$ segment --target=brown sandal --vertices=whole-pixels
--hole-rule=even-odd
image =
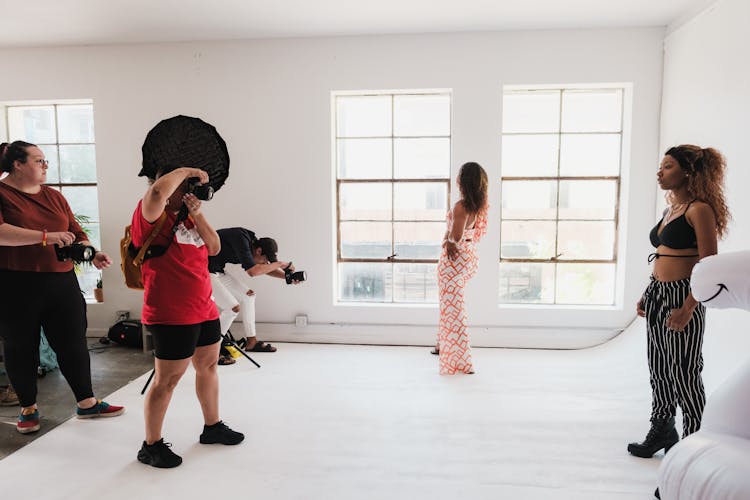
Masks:
[[[269,343],[267,344],[262,341],[257,341],[253,348],[249,349],[245,347],[245,352],[276,352],[277,348],[273,346]]]
[[[220,355],[218,360],[218,364],[223,366],[226,365],[230,365],[235,363],[237,361],[230,355]]]

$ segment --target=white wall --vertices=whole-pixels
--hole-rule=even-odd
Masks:
[[[665,42],[664,83],[661,128],[661,152],[676,144],[687,143],[715,147],[725,154],[728,164],[727,186],[728,204],[734,218],[727,237],[719,246],[719,252],[750,249],[750,224],[746,221],[750,211],[750,198],[747,194],[747,188],[750,184],[750,151],[747,146],[750,115],[750,32],[747,28],[747,22],[750,17],[750,3],[745,0],[723,0],[668,35]],[[735,366],[745,359],[750,351],[750,330],[748,326],[748,313],[741,311],[717,311],[708,312],[705,353],[707,360],[720,358],[723,363]]]
[[[633,305],[646,282],[647,229],[653,222],[655,186],[651,180],[658,157],[658,126],[661,86],[663,29],[548,31],[338,38],[2,50],[0,56],[5,69],[0,88],[0,101],[39,99],[90,98],[94,99],[103,246],[113,254],[138,199],[146,189],[146,180],[136,177],[141,162],[140,147],[147,131],[161,119],[178,114],[197,116],[215,125],[228,143],[232,162],[229,181],[206,210],[215,227],[242,225],[279,240],[281,259],[290,259],[310,277],[305,286],[289,287],[269,278],[256,278],[261,332],[276,338],[377,341],[405,343],[429,343],[434,340],[437,307],[333,306],[333,250],[330,92],[338,90],[447,88],[453,90],[453,168],[469,160],[482,162],[493,180],[500,176],[501,88],[508,84],[569,84],[599,82],[633,82],[632,146],[623,177],[624,198],[621,208],[622,271],[627,278],[619,306],[613,308],[579,309],[498,308],[497,303],[499,224],[492,224],[480,250],[480,272],[470,286],[468,301],[475,345],[523,345],[576,346],[599,342],[627,325],[634,316]],[[125,289],[116,266],[104,273],[105,304],[90,306],[91,329],[104,329],[114,321],[114,310],[129,309],[139,316],[141,293]],[[286,325],[299,313],[308,314],[312,326],[300,331]],[[491,189],[492,220],[499,220],[499,189],[496,181]],[[342,323],[364,325],[343,330]]]

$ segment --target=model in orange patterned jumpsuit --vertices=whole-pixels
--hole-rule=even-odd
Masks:
[[[464,292],[467,282],[476,272],[478,265],[478,257],[476,251],[476,244],[486,232],[487,222],[487,177],[482,167],[475,163],[466,163],[459,172],[457,181],[462,197],[447,215],[447,229],[443,245],[443,250],[437,267],[439,288],[440,314],[437,350],[439,354],[440,366],[440,374],[474,373],[471,357],[464,300]]]

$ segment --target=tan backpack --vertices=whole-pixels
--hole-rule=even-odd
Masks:
[[[156,226],[142,246],[139,251],[132,245],[131,225],[126,226],[124,236],[121,240],[120,244],[121,260],[121,266],[125,281],[127,287],[140,290],[144,288],[141,271],[141,265],[145,259],[162,255],[166,251],[166,247],[159,247],[160,251],[153,252],[157,248],[151,246],[152,241],[160,231],[166,221],[167,215],[164,211],[158,221]]]

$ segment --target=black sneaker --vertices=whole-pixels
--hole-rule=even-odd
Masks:
[[[212,426],[205,426],[202,434],[200,435],[199,442],[203,444],[214,444],[235,445],[241,443],[244,439],[244,435],[229,428],[222,420]]]
[[[140,462],[158,468],[173,468],[179,466],[182,462],[182,458],[170,450],[171,443],[164,443],[163,438],[151,445],[147,445],[145,441],[138,453],[137,458]]]

